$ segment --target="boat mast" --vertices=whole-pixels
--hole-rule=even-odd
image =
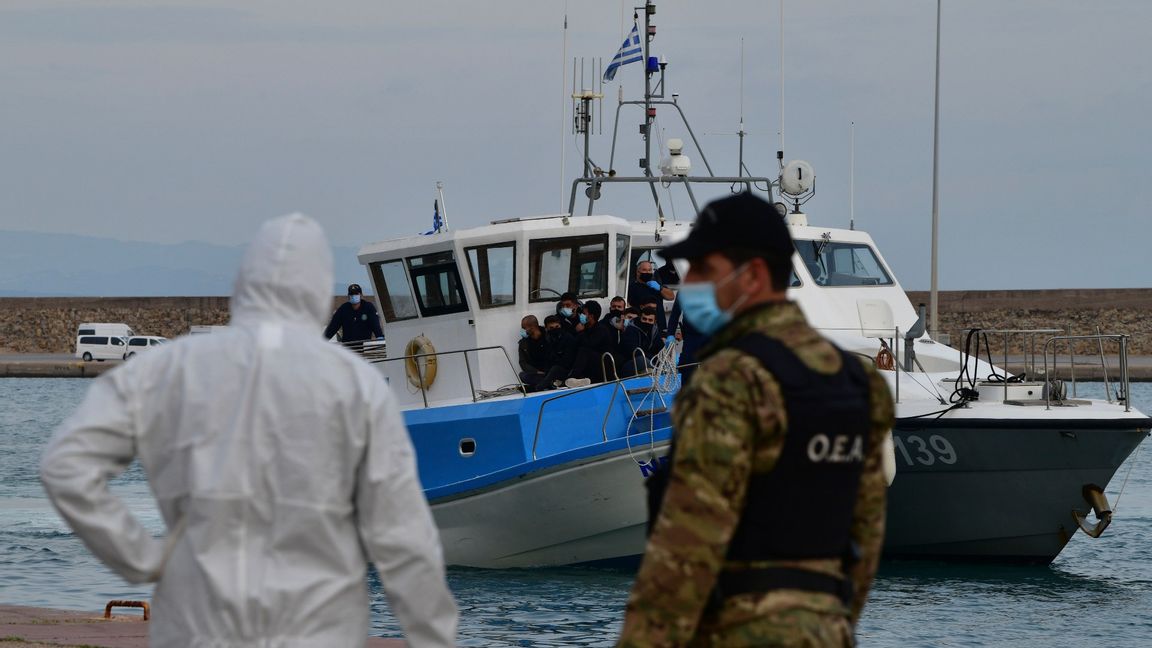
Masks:
[[[657,12],[653,0],[646,0],[644,8],[645,17],[644,42],[644,52],[642,64],[642,71],[645,81],[644,105],[645,111],[644,135],[645,147],[645,156],[643,160],[644,175],[649,178],[653,177],[651,166],[651,134],[652,126],[656,113],[656,109],[652,104],[653,93],[651,84],[652,80],[652,75],[649,69],[650,51],[650,43],[655,34],[655,25],[651,25],[651,17]],[[649,184],[657,212],[658,221],[663,227],[664,216],[658,193],[655,185]],[[663,97],[663,88],[660,96]]]
[[[941,0],[937,0],[935,80],[933,147],[932,211],[931,250],[929,336],[935,340],[939,334],[938,311],[938,239],[939,217],[938,204],[939,200],[938,185],[939,137],[939,111],[940,65]]]

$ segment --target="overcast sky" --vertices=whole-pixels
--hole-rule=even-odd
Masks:
[[[581,159],[567,128],[562,31],[563,0],[490,2],[292,1],[107,1],[6,0],[0,7],[0,227],[161,242],[243,243],[264,218],[299,210],[321,219],[335,244],[352,245],[427,230],[436,180],[444,181],[450,222],[453,227],[562,211],[561,142],[566,137],[566,175],[570,180]],[[1152,3],[1145,0],[944,0],[941,111],[941,288],[1150,287],[1148,253],[1152,230],[1152,142],[1146,120],[1152,106]],[[848,226],[850,123],[855,122],[855,211],[857,228],[869,230],[906,289],[928,288],[931,193],[933,66],[936,3],[930,0],[792,1],[785,5],[785,157],[808,159],[817,171],[817,194],[807,207],[813,225]],[[667,57],[669,90],[676,92],[717,173],[734,173],[740,100],[740,45],[743,38],[746,157],[754,172],[774,176],[779,124],[779,2],[772,0],[707,3],[669,0],[658,4],[653,52]],[[630,23],[632,2],[582,0],[569,3],[568,56],[611,58]],[[593,159],[607,167],[617,83],[631,99],[643,89],[638,63],[624,68],[606,89],[604,134],[593,138]],[[634,219],[651,217],[650,201],[640,189],[610,186],[599,211]],[[642,151],[637,111],[624,113],[615,167],[631,174]],[[657,117],[665,138],[686,136],[667,110]],[[675,215],[690,220],[690,204],[680,200]],[[699,172],[699,152],[689,150]]]

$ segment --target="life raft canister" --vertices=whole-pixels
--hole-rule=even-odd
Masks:
[[[409,341],[405,348],[405,370],[409,383],[413,386],[425,390],[431,387],[435,380],[437,372],[437,360],[435,348],[429,339],[421,334]]]

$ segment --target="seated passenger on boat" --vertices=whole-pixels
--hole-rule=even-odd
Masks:
[[[578,380],[587,379],[594,383],[604,382],[603,358],[604,354],[612,354],[616,348],[616,331],[600,321],[601,307],[598,302],[589,300],[584,306],[585,323],[577,339],[576,357],[569,377]]]
[[[607,324],[618,330],[624,329],[621,317],[628,306],[627,302],[622,296],[615,296],[610,301],[608,314],[605,319]]]
[[[556,313],[562,318],[561,323],[564,328],[574,334],[578,334],[584,329],[586,318],[581,303],[573,293],[566,292],[561,295],[556,307]]]
[[[637,263],[634,281],[630,285],[628,292],[628,301],[631,306],[642,307],[649,304],[655,306],[657,319],[657,325],[661,334],[667,329],[667,324],[663,301],[675,299],[675,291],[657,281],[653,263],[649,260],[642,260]]]
[[[546,345],[547,355],[543,366],[548,368],[534,386],[525,381],[529,391],[541,391],[555,388],[555,382],[564,380],[569,374],[575,358],[577,341],[575,336],[562,327],[560,315],[548,315],[544,321],[544,336]]]
[[[620,347],[621,363],[620,377],[629,377],[646,371],[651,365],[651,360],[663,347],[664,341],[656,326],[656,309],[650,305],[640,310],[640,315],[638,319],[631,320],[631,324],[622,332]]]
[[[631,327],[635,320],[640,314],[640,310],[635,307],[629,306],[616,318],[613,327],[616,332],[616,349],[614,353],[617,367],[622,367],[627,362],[628,358],[622,344],[624,337],[624,333]]]
[[[548,341],[535,315],[527,315],[521,320],[520,338],[518,345],[518,360],[521,371],[519,375],[521,382],[531,391],[536,391],[537,387],[541,385],[551,366]]]

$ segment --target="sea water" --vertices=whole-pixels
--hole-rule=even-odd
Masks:
[[[912,561],[883,564],[857,632],[863,646],[987,646],[1042,647],[1067,645],[1150,646],[1152,637],[1152,447],[1131,456],[1105,490],[1117,513],[1111,527],[1097,540],[1078,533],[1050,566],[971,565]],[[91,555],[56,514],[44,496],[37,478],[38,457],[54,428],[76,407],[91,383],[89,379],[0,379],[0,603],[97,611],[110,599],[148,599],[152,587],[126,584]],[[460,644],[470,646],[610,646],[619,632],[623,609],[634,573],[624,569],[572,568],[489,570],[450,568],[447,579],[461,609]],[[159,535],[164,529],[137,463],[111,485],[148,529]],[[402,636],[376,576],[369,575],[374,635]],[[1152,413],[1152,383],[1133,384],[1133,405]],[[1103,395],[1101,384],[1080,385],[1080,397]]]

